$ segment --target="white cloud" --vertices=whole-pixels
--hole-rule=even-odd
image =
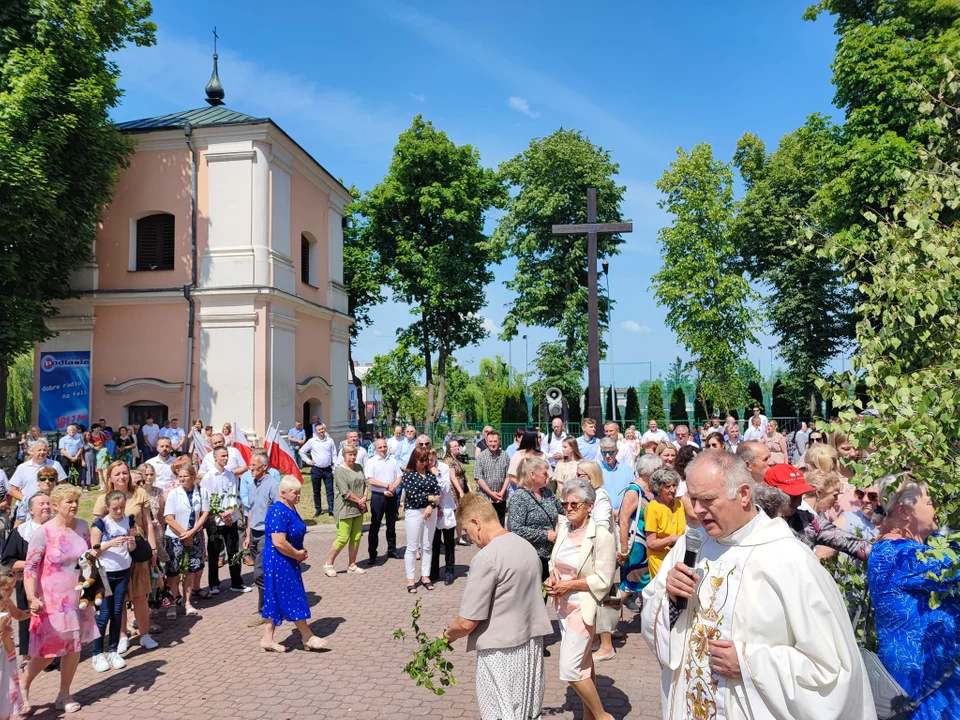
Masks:
[[[426,98],[424,94],[420,93],[419,94],[409,93],[409,96],[414,99],[422,103],[425,102]]]
[[[522,97],[516,96],[511,96],[508,101],[508,104],[510,108],[527,116],[533,118],[538,118],[540,113],[531,111],[528,101]]]
[[[646,325],[642,325],[632,320],[628,320],[620,323],[620,328],[628,332],[635,333],[642,333],[651,332],[651,328]]]
[[[382,337],[382,335],[381,331],[375,329],[373,332],[374,336],[377,337]]]
[[[492,334],[498,334],[501,330],[492,320],[488,318],[483,318],[483,328]]]

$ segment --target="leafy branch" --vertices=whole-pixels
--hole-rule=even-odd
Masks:
[[[438,696],[446,693],[445,688],[458,684],[452,673],[453,663],[443,658],[443,654],[452,648],[444,637],[432,639],[420,628],[419,621],[421,614],[421,600],[418,598],[411,612],[411,626],[416,641],[420,643],[419,649],[414,652],[412,659],[402,670],[415,681],[417,686],[423,686]],[[407,632],[398,628],[393,634],[394,639],[404,639]],[[435,683],[436,674],[439,673],[439,688]]]

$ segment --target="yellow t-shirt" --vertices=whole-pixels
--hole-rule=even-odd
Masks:
[[[654,532],[660,537],[685,534],[686,528],[686,522],[682,502],[676,498],[671,508],[658,501],[651,502],[645,507],[644,523],[647,536]],[[668,546],[659,551],[648,550],[649,577],[654,577],[672,546]]]

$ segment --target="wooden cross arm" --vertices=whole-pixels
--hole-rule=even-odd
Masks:
[[[600,233],[627,233],[632,232],[632,223],[588,223],[584,224],[570,224],[566,225],[556,224],[552,226],[552,230],[553,234],[577,234]]]

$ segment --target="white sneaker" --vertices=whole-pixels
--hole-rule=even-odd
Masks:
[[[252,589],[250,586],[232,587],[231,585],[230,591],[238,593],[248,593],[252,591]]]
[[[111,667],[116,670],[119,670],[125,668],[126,664],[124,659],[117,652],[110,654],[107,658]]]
[[[220,591],[219,585],[210,589],[210,592],[211,596],[219,595]]]
[[[104,654],[97,654],[92,659],[92,665],[95,672],[101,673],[110,670],[110,664],[107,658]]]
[[[151,650],[157,648],[158,644],[149,634],[140,636],[140,645],[147,650]]]
[[[117,654],[121,655],[126,653],[129,649],[129,639],[127,635],[123,633],[118,641]]]

